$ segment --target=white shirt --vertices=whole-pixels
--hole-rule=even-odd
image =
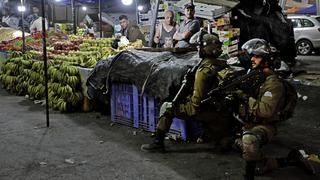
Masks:
[[[30,26],[30,31],[31,33],[37,31],[42,31],[42,17],[37,18],[39,19],[34,20]],[[45,27],[47,31],[48,29],[48,22],[46,18],[45,20]]]

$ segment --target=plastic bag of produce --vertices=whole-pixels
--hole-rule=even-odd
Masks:
[[[18,37],[22,37],[22,31],[11,28],[6,28],[2,27],[1,29],[0,27],[0,42],[5,41],[13,40],[14,39]],[[25,33],[25,36],[29,36],[30,35],[29,33]]]

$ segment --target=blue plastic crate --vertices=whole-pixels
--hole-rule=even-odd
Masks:
[[[139,123],[139,127],[147,131],[151,132],[155,132],[159,117],[159,115],[161,104],[157,103],[154,98],[153,96],[144,95],[141,99],[141,112],[142,116],[140,116]],[[202,124],[199,122],[191,121],[189,122],[176,118],[175,117],[169,131],[169,134],[173,134],[179,138],[180,138],[185,141],[191,139],[195,137],[199,137],[202,133]]]
[[[173,134],[178,136],[179,139],[180,137],[183,141],[187,141],[185,140],[189,139],[189,135],[187,129],[187,125],[185,120],[177,119],[179,118],[174,118],[169,131],[169,134]]]
[[[111,89],[111,120],[114,122],[126,125],[137,128],[139,127],[139,110],[138,95],[138,91],[136,87],[134,85],[122,84],[113,83]]]
[[[141,111],[141,115],[139,121],[139,127],[143,129],[144,130],[151,132],[155,132],[158,120],[159,110],[159,105],[156,104],[153,96],[143,95],[141,99],[141,105],[140,107]]]

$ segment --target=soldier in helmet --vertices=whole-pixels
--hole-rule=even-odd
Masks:
[[[164,151],[164,141],[165,135],[169,130],[172,123],[172,119],[175,117],[185,120],[191,120],[202,121],[204,124],[206,126],[214,123],[216,127],[214,129],[210,128],[210,130],[219,135],[224,136],[227,131],[229,124],[230,113],[225,113],[224,110],[218,111],[213,110],[214,108],[207,105],[201,105],[201,100],[203,100],[209,91],[213,88],[217,86],[219,82],[218,77],[218,72],[226,67],[225,61],[218,60],[217,57],[221,55],[222,52],[221,47],[221,43],[217,35],[209,34],[205,34],[202,39],[203,39],[202,45],[199,50],[201,55],[203,59],[200,65],[196,71],[192,94],[188,97],[186,102],[173,105],[172,102],[165,102],[161,107],[160,111],[159,120],[156,131],[156,136],[154,140],[151,144],[143,144],[140,150],[149,152],[152,151]]]
[[[246,170],[245,179],[254,179],[255,174],[262,174],[273,169],[293,165],[301,166],[307,169],[310,167],[299,151],[294,150],[290,152],[288,156],[283,158],[277,158],[265,157],[261,150],[262,146],[268,144],[275,135],[277,131],[276,126],[280,119],[280,115],[282,110],[285,105],[285,88],[283,83],[274,72],[274,69],[279,67],[280,63],[278,59],[273,55],[276,50],[269,45],[265,40],[256,38],[250,40],[243,45],[242,48],[251,58],[252,65],[252,69],[261,69],[265,77],[265,81],[261,85],[261,86],[254,90],[252,94],[247,94],[239,93],[240,99],[242,99],[244,103],[240,107],[246,106],[247,111],[239,114],[244,114],[246,121],[244,121],[242,137],[236,140],[236,143],[242,151],[242,155],[246,163]]]

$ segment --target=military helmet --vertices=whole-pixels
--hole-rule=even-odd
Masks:
[[[255,38],[248,41],[244,44],[242,46],[242,50],[246,51],[249,55],[254,55],[267,56],[269,55],[271,50],[269,45],[265,40],[257,38]]]
[[[208,56],[210,56],[217,57],[221,55],[222,51],[221,47],[222,45],[217,34],[205,34],[202,39],[202,45],[203,53]]]
[[[262,56],[272,69],[273,68],[278,68],[279,64],[281,60],[279,59],[278,52],[276,48],[269,45],[264,39],[255,38],[248,41],[244,44],[241,46],[242,50],[246,52],[249,56],[256,55]]]

